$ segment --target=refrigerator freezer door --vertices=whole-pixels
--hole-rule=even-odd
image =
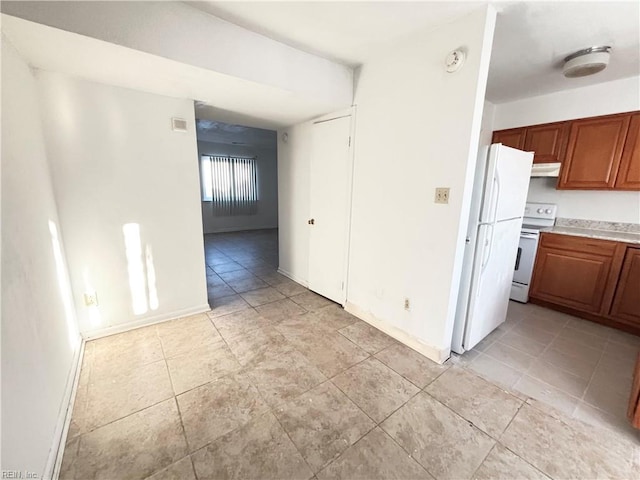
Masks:
[[[529,185],[533,156],[533,152],[525,152],[498,144],[493,144],[490,148],[481,219],[484,224],[523,216]]]
[[[521,226],[521,218],[497,223],[492,225],[481,225],[479,230],[477,251],[469,303],[468,319],[465,330],[464,343],[464,350],[470,350],[497,327],[505,321],[511,288]]]

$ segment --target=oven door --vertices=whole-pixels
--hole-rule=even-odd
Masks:
[[[514,273],[513,281],[525,285],[529,285],[532,275],[539,237],[538,233],[521,232]]]

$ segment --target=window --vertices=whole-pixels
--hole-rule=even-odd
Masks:
[[[221,156],[201,156],[202,200],[212,202],[213,214],[217,216],[256,215],[258,196],[256,159],[252,158]]]

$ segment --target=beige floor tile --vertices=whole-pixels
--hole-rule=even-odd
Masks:
[[[372,355],[397,342],[394,339],[363,321],[358,321],[350,325],[339,330],[341,334]]]
[[[221,285],[217,285],[209,286],[207,290],[208,292],[208,297],[214,299],[220,299],[226,297],[232,296],[236,294],[236,291],[234,290],[226,284]]]
[[[291,280],[287,279],[284,281],[277,281],[279,282],[272,285],[272,286],[286,297],[290,297],[296,295],[301,294],[307,291],[307,288]]]
[[[292,351],[271,359],[266,360],[249,368],[247,372],[253,382],[269,405],[274,408],[280,408],[285,402],[298,396],[325,381],[326,377],[300,353],[296,351]]]
[[[515,384],[514,389],[526,395],[552,406],[570,416],[573,412],[579,400],[578,398],[574,397],[559,389],[546,383],[526,375],[525,375]]]
[[[517,382],[523,376],[524,372],[513,368],[485,354],[481,354],[472,361],[467,367],[484,378],[489,380],[508,389],[512,389]]]
[[[184,458],[174,463],[165,469],[158,472],[147,479],[149,480],[196,480],[195,474],[190,457],[184,457]]]
[[[548,309],[540,307],[528,314],[523,320],[522,326],[529,326],[534,327],[539,330],[543,330],[556,335],[563,327],[567,325],[570,320],[574,318],[568,315]]]
[[[315,315],[311,312],[303,314],[297,315],[290,315],[273,326],[288,339],[307,336],[311,334],[320,335],[326,334],[332,332],[333,330],[320,323]]]
[[[443,365],[434,362],[406,346],[399,343],[395,343],[379,352],[374,356],[380,361],[407,379],[420,388],[423,388],[452,366],[448,363]]]
[[[240,479],[283,480],[281,479],[304,480],[311,478],[313,474],[273,414],[269,412],[253,420],[244,426],[221,437],[206,447],[193,454],[192,458],[198,480]]]
[[[501,438],[501,443],[532,465],[552,478],[572,479],[601,478],[632,478],[632,455],[627,451],[619,451],[604,442],[597,441],[590,435],[581,430],[575,429],[553,417],[525,404],[520,410]]]
[[[418,388],[375,358],[370,358],[342,372],[331,380],[339,388],[366,413],[376,422],[380,422],[419,392]]]
[[[472,477],[475,480],[549,480],[548,476],[541,472],[507,449],[499,444],[496,444],[485,460]]]
[[[431,474],[438,479],[452,479],[469,478],[482,462],[494,445],[494,440],[423,391],[413,398],[381,424],[382,428]]]
[[[538,358],[550,364],[554,367],[560,369],[584,379],[589,380],[593,373],[600,357],[600,353],[591,349],[586,349],[593,353],[579,356],[575,356],[575,352],[570,349],[564,349],[560,346],[548,349]]]
[[[624,417],[627,411],[630,393],[627,388],[625,392],[616,384],[612,389],[610,381],[602,380],[593,380],[587,389],[583,397],[584,401],[590,405],[598,408],[616,417]]]
[[[274,302],[255,307],[259,314],[264,317],[275,322],[279,322],[291,316],[300,315],[306,313],[306,310],[287,298],[287,299],[278,300]]]
[[[275,286],[282,283],[286,283],[292,281],[287,277],[279,273],[272,268],[262,268],[255,274],[260,278],[271,286]]]
[[[579,318],[571,318],[568,322],[566,326],[569,328],[580,330],[582,332],[597,336],[600,336],[606,338],[610,337],[610,333],[613,329],[604,325],[594,322]]]
[[[154,363],[138,366],[123,374],[108,375],[105,368],[99,375],[93,372],[86,391],[86,398],[79,401],[74,409],[73,418],[77,426],[77,433],[84,433],[172,397],[173,393],[166,365],[163,359]]]
[[[500,342],[523,352],[533,356],[538,356],[546,349],[547,344],[538,342],[526,336],[521,335],[515,331],[508,332],[500,338]]]
[[[240,369],[240,365],[224,342],[217,343],[197,348],[186,354],[180,355],[167,359],[167,363],[174,391],[176,395],[234,372]]]
[[[227,273],[237,271],[244,270],[244,267],[236,262],[232,261],[231,262],[212,266],[213,271],[219,274]]]
[[[258,328],[268,326],[271,322],[264,318],[255,309],[251,308],[226,315],[213,318],[213,322],[218,331],[226,341],[236,336],[245,334],[250,331]]]
[[[517,370],[524,371],[528,369],[534,359],[534,357],[519,350],[497,341],[486,350],[485,350],[484,354],[488,355]]]
[[[331,330],[337,330],[355,323],[359,321],[359,319],[349,313],[340,306],[336,304],[332,304],[323,307],[311,313],[311,317],[318,327]]]
[[[245,424],[268,410],[268,406],[262,399],[256,388],[252,386],[248,378],[244,375],[232,375],[206,384],[191,390],[177,397],[178,404],[190,452],[192,452],[202,447],[223,435]]]
[[[527,375],[541,381],[549,384],[574,397],[581,398],[585,391],[589,382],[588,380],[575,375],[558,368],[555,368],[553,364],[540,360],[535,360],[527,372]]]
[[[568,339],[573,342],[601,351],[603,350],[607,340],[606,336],[602,336],[594,335],[583,330],[567,327],[559,332],[559,337],[562,338]]]
[[[313,311],[332,304],[333,302],[311,291],[309,291],[290,297],[292,301],[293,301],[304,308],[309,311]]]
[[[285,337],[272,327],[265,327],[252,330],[242,335],[235,336],[227,340],[227,345],[241,365],[245,366],[253,363],[254,364],[280,355],[292,351],[294,347],[285,339]]]
[[[186,455],[187,448],[175,400],[172,398],[86,434],[81,437],[75,468],[75,479],[81,480],[90,479],[103,479],[108,480],[130,478],[144,478],[168,466]]]
[[[256,277],[252,276],[253,277],[242,278],[230,280],[225,280],[228,285],[236,292],[240,294],[253,290],[265,288],[270,287],[267,283]]]
[[[623,344],[629,346],[635,347],[636,349],[640,349],[640,336],[635,335],[625,332],[619,330],[611,329],[609,333],[609,341],[614,342],[618,344]]]
[[[427,393],[482,430],[495,438],[501,434],[515,415],[523,402],[519,399],[481,378],[464,369],[453,367],[441,375],[425,389]]]
[[[249,304],[238,294],[232,296],[216,299],[214,296],[212,310],[206,314],[211,318],[213,318],[233,313],[250,308]]]
[[[386,434],[380,428],[376,428],[351,447],[335,461],[317,475],[319,480],[347,479],[352,480],[392,480],[425,479],[433,478],[416,462],[408,455]]]
[[[59,480],[71,480],[79,478],[76,474],[76,468],[78,464],[79,438],[80,437],[76,436],[74,438],[66,443],[63,454],[63,459],[60,467]]]
[[[332,377],[367,358],[369,354],[337,332],[309,332],[302,334],[289,337],[289,341],[299,351],[328,378]]]
[[[213,325],[210,318],[205,314],[201,314],[161,323],[157,325],[157,332],[162,344],[163,351],[166,358],[190,352],[192,349],[222,341],[222,338]]]
[[[634,345],[627,343],[619,343],[610,339],[604,347],[604,356],[624,362],[635,364],[635,362],[640,352],[640,346]]]
[[[510,331],[512,333],[516,333],[529,339],[545,345],[549,343],[558,335],[558,331],[551,332],[547,329],[541,328],[538,325],[542,322],[532,320],[524,320],[513,327]]]
[[[594,426],[606,429],[612,431],[615,435],[627,440],[631,443],[636,445],[640,445],[640,430],[633,428],[626,417],[617,417],[590,405],[583,401],[580,401],[573,413],[573,418]],[[640,456],[638,460],[640,463]]]
[[[273,287],[268,287],[266,288],[261,288],[243,293],[240,295],[252,306],[257,306],[273,302],[279,300],[286,298]]]
[[[330,382],[325,382],[286,404],[275,412],[281,424],[314,472],[317,472],[372,429],[376,425],[352,401]]]
[[[155,326],[137,329],[91,341],[93,345],[93,359],[94,363],[93,372],[103,371],[109,374],[124,373],[137,366],[152,363],[163,358],[161,343],[156,333]]]
[[[235,271],[217,274],[227,283],[230,284],[230,282],[248,279],[255,278],[253,274],[244,268]]]

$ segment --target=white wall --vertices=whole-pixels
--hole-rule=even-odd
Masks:
[[[2,43],[2,326],[2,470],[34,471],[39,477],[44,474],[47,463],[55,459],[55,446],[68,401],[66,388],[80,342],[69,286],[56,206],[49,171],[37,97],[36,82],[27,66],[3,36]]]
[[[489,7],[436,30],[413,35],[394,45],[363,66],[356,75],[355,160],[347,309],[438,361],[443,361],[449,354],[472,184],[479,137],[495,12]],[[280,251],[280,269],[299,280],[307,281],[308,242],[310,126],[309,122],[279,131],[279,137],[286,131],[289,136],[287,145],[279,139]],[[464,45],[470,52],[464,68],[455,74],[445,73],[444,60],[449,51]],[[451,196],[449,205],[434,205],[434,187],[451,187]],[[411,311],[404,311],[404,297],[410,298]]]
[[[472,188],[495,17],[495,11],[489,7],[433,31],[412,36],[364,65],[357,74],[355,101],[357,106],[354,186],[348,294],[348,302],[358,311],[366,312],[383,324],[398,329],[424,345],[424,353],[441,362],[448,357],[452,333]],[[460,46],[465,46],[469,53],[464,67],[455,74],[445,73],[444,60],[448,52]],[[451,187],[449,205],[434,204],[435,187]],[[404,297],[410,298],[411,311],[404,311]]]
[[[211,233],[273,228],[277,228],[278,223],[277,149],[275,135],[271,147],[237,145],[202,141],[198,141],[198,150],[199,156],[206,155],[233,155],[249,157],[255,156],[257,160],[258,202],[258,208],[256,215],[218,216],[213,216],[212,202],[202,202],[202,213],[204,233]]]
[[[496,105],[493,129],[496,130],[594,116],[640,110],[640,77],[633,77],[600,84]],[[621,192],[556,190],[557,178],[532,178],[529,191],[528,202],[549,202],[558,204],[558,217],[636,223],[640,223],[640,192]]]
[[[40,71],[37,75],[41,96],[46,137],[61,225],[67,248],[67,255],[80,329],[85,337],[208,309],[207,298],[194,111],[193,102],[104,85],[62,75]],[[98,309],[85,307],[82,294],[96,290],[99,303]],[[172,132],[171,117],[187,119],[188,133]],[[139,225],[139,235],[134,231],[128,234],[129,248],[125,243],[124,225]],[[154,283],[158,302],[154,305]]]
[[[310,164],[312,121],[301,124],[284,129],[278,131],[278,185],[279,261],[279,270],[303,285],[308,285],[309,229],[307,222],[310,217]],[[289,136],[286,143],[281,139],[284,132]]]

